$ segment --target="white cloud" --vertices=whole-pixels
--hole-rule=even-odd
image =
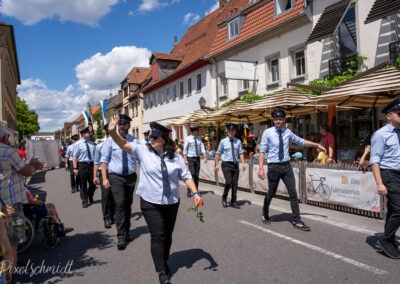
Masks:
[[[140,48],[133,46],[125,46],[123,47],[115,47],[109,53],[105,54],[98,53],[80,63],[76,67],[76,76],[78,79],[78,88],[70,85],[61,91],[57,90],[49,89],[43,80],[31,78],[22,81],[18,89],[18,95],[22,98],[26,100],[30,108],[36,111],[39,117],[40,131],[53,131],[62,128],[64,123],[74,121],[86,107],[87,103],[96,104],[102,99],[108,97],[110,93],[115,94],[120,87],[120,83],[134,66],[148,66],[148,62],[151,52],[145,48]]]
[[[167,6],[169,4],[160,2],[160,0],[142,0],[142,2],[138,8],[139,12],[145,13],[146,12],[150,12],[156,9]]]
[[[109,90],[114,87],[119,87],[119,84],[122,80],[134,66],[139,67],[145,67],[149,65],[149,59],[152,53],[147,49],[134,46],[123,46],[121,47],[115,47],[107,54],[98,53],[78,64],[75,69],[79,87],[84,93],[95,92],[99,90]]]
[[[33,25],[45,19],[56,18],[62,22],[68,21],[82,23],[91,26],[96,26],[101,17],[109,13],[113,5],[118,4],[118,0],[99,0],[93,1],[71,0],[20,0],[1,0],[0,5],[0,13],[17,19],[27,25]]]
[[[211,7],[205,12],[205,16],[209,14],[215,10],[219,8],[219,0],[216,0],[215,4]]]
[[[184,25],[188,25],[190,26],[198,22],[201,18],[199,15],[190,13],[187,13],[184,17],[183,23]]]

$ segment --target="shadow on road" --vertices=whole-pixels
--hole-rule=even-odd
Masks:
[[[77,234],[64,238],[57,247],[51,250],[47,250],[39,244],[35,244],[25,252],[18,256],[19,261],[22,262],[14,275],[14,283],[43,283],[56,283],[61,282],[71,277],[79,276],[84,278],[85,274],[79,271],[82,268],[86,267],[107,265],[107,263],[86,255],[87,251],[93,249],[103,250],[113,245],[113,241],[111,237],[103,232],[90,232],[83,234]]]
[[[137,211],[139,212],[132,212],[131,214],[131,218],[134,218],[135,221],[137,221],[143,217],[143,215],[141,211]]]
[[[207,191],[205,190],[203,191],[199,191],[201,195],[210,194],[214,195],[215,193],[215,192],[211,190]]]
[[[293,214],[289,213],[280,213],[282,214],[274,215],[270,216],[273,223],[274,222],[289,222],[291,223],[293,219]]]
[[[175,252],[170,255],[169,261],[171,269],[172,274],[174,274],[181,268],[185,267],[190,268],[198,261],[205,259],[209,262],[209,266],[203,268],[203,270],[208,270],[217,271],[218,264],[210,254],[201,249],[190,249],[183,251]]]
[[[148,234],[149,232],[148,226],[140,226],[142,227],[138,227],[132,230],[130,230],[130,236],[133,240],[133,241],[141,236],[141,235]]]

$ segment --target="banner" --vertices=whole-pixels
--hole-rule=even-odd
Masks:
[[[228,79],[249,80],[255,80],[256,68],[256,64],[255,62],[235,61],[229,60],[225,60],[224,63],[225,73],[225,77]]]
[[[102,125],[105,126],[103,125],[107,124],[106,116],[107,100],[100,100],[100,104],[102,115]]]
[[[208,160],[205,164],[203,159],[201,159],[201,163],[200,170],[199,178],[201,179],[215,182],[215,164],[214,160]]]
[[[306,168],[306,188],[308,200],[331,203],[348,206],[354,208],[376,212],[380,212],[381,204],[381,200],[376,190],[376,184],[372,172],[349,171],[317,168]]]
[[[267,180],[268,166],[264,165],[265,178],[266,179],[262,180],[258,177],[258,172],[259,168],[258,164],[254,164],[256,165],[253,165],[253,188],[257,191],[268,192],[268,178]],[[287,192],[286,186],[284,184],[281,179],[279,183],[278,188],[276,193],[279,195],[284,196],[289,196]],[[298,198],[299,196],[299,168],[293,168],[293,171],[295,179],[295,185]]]

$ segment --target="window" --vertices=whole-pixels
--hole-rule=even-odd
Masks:
[[[182,82],[180,82],[180,96],[179,96],[181,100],[183,98],[184,94],[184,83]]]
[[[135,115],[135,106],[133,102],[131,105],[132,113],[132,117],[136,116]]]
[[[288,10],[292,9],[294,2],[294,0],[275,0],[275,15],[278,15]]]
[[[250,81],[248,80],[242,80],[242,89],[244,90],[248,90],[250,86]]]
[[[228,40],[232,39],[238,36],[240,29],[240,21],[239,23],[240,18],[238,17],[228,23]]]
[[[275,58],[277,59],[271,59],[270,62],[269,70],[270,72],[270,81],[271,83],[275,83],[279,81],[279,59]]]
[[[192,91],[192,82],[191,78],[188,78],[188,82],[187,80],[188,86],[188,96],[191,95]]]
[[[137,100],[135,103],[135,117],[138,117],[139,109],[139,103]]]
[[[177,95],[177,87],[175,84],[173,87],[173,99],[175,102]]]
[[[221,77],[221,78],[222,94],[225,95],[229,94],[228,93],[228,82],[227,78],[223,77]]]
[[[147,95],[145,98],[145,109],[147,110],[149,107],[149,98]]]
[[[304,50],[293,53],[295,54],[294,55],[294,60],[295,76],[297,77],[301,76],[305,74],[305,59]]]
[[[124,108],[124,114],[128,115],[129,117],[129,108],[130,107],[126,106]]]
[[[166,92],[166,98],[167,104],[169,102],[170,98],[170,89],[171,88],[167,87]]]
[[[199,92],[201,91],[201,84],[202,86],[201,78],[201,74],[197,74],[196,78],[197,80],[197,82],[196,91]]]
[[[158,104],[161,104],[161,106],[164,102],[163,101],[163,96],[162,91],[159,91],[158,94]]]

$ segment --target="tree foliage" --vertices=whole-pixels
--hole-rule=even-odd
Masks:
[[[29,137],[39,131],[40,127],[38,119],[38,116],[35,110],[30,110],[28,105],[25,100],[20,98],[17,95],[16,102],[17,124],[17,130],[19,133],[20,140],[24,137]]]
[[[104,138],[103,128],[102,123],[102,113],[100,112],[98,112],[92,115],[93,118],[93,124],[95,124],[94,122],[96,122],[97,128],[96,127],[94,138],[96,139],[100,139]]]

